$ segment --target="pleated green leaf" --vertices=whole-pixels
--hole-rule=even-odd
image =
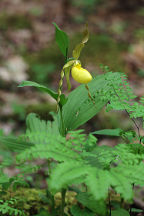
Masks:
[[[105,82],[104,75],[99,75],[101,76],[98,76],[94,79],[88,84],[90,91],[91,94],[93,98],[93,101],[95,101],[95,106],[88,96],[88,92],[85,87],[85,85],[81,85],[69,94],[67,102],[63,107],[62,112],[63,118],[63,122],[65,130],[68,131],[73,130],[77,128],[86,122],[98,113],[103,107],[107,102],[106,100],[104,101],[100,100],[100,96],[98,95],[96,95],[96,91],[102,88],[104,88],[105,84]],[[61,120],[59,117],[60,132],[61,132],[63,125],[61,125]]]

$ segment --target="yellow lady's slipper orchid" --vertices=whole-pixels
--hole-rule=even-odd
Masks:
[[[81,64],[77,63],[79,64],[74,65],[72,68],[71,72],[73,79],[79,83],[84,84],[85,84],[89,83],[92,79],[92,77],[90,73],[85,69],[81,67]]]

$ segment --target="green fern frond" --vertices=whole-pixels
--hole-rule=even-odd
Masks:
[[[124,176],[131,184],[139,185],[140,186],[144,186],[144,165],[142,161],[140,164],[130,165],[121,165],[115,168],[113,168],[113,171],[116,171],[116,173],[120,173],[119,174]]]
[[[144,147],[140,144],[119,144],[114,148],[115,150],[115,155],[117,156],[116,159],[117,162],[120,162],[124,164],[130,164],[128,165],[132,164],[130,165],[138,164],[142,161],[144,160]]]
[[[110,172],[109,173],[107,181],[109,181],[112,187],[114,187],[115,191],[119,194],[120,194],[123,199],[124,197],[124,200],[130,200],[128,201],[132,200],[133,196],[133,194],[132,185],[130,180],[130,176],[128,177],[124,176],[123,173],[124,172],[120,172],[116,169],[118,168],[112,168]]]
[[[81,157],[79,153],[75,151],[74,151],[68,147],[64,145],[59,141],[55,139],[51,139],[53,138],[51,136],[48,143],[47,144],[49,145],[46,145],[40,144],[33,147],[27,150],[26,150],[17,156],[17,160],[23,162],[21,161],[31,160],[39,158],[46,159],[52,159],[52,158],[58,161],[75,160],[81,160]]]
[[[55,121],[53,122],[47,122],[43,120],[41,120],[34,114],[30,114],[28,117],[27,122],[28,128],[24,137],[25,139],[29,139],[29,141],[36,145],[34,145],[34,146],[28,149],[27,149],[17,156],[18,161],[23,161],[30,160],[38,158],[49,159],[55,159],[56,161],[75,160],[81,160],[81,153],[87,149],[88,148],[92,148],[96,143],[97,139],[92,135],[87,138],[85,134],[82,134],[83,130],[74,131],[69,133],[68,138],[62,137],[58,132],[58,130],[56,130],[56,125]]]
[[[31,147],[32,146],[34,145],[32,143],[25,140],[21,137],[18,138],[14,137],[0,136],[0,144],[2,144],[2,147],[6,148],[12,151],[13,152],[21,152],[27,148]]]
[[[62,188],[67,188],[68,186],[69,185],[82,183],[88,172],[89,167],[79,162],[75,161],[68,161],[70,162],[65,162],[61,164],[58,164],[56,168],[54,170],[49,181],[48,182],[49,187],[53,193],[55,193],[59,191],[61,191]]]
[[[105,83],[106,87],[97,91],[97,95],[98,93],[101,97],[101,100],[108,100],[108,103],[106,109],[108,111],[113,109],[116,110],[126,110],[129,114],[131,118],[133,118],[144,117],[144,107],[142,98],[140,101],[142,104],[139,103],[133,100],[136,98],[128,82],[126,75],[122,73],[117,73],[107,72],[105,75]]]
[[[93,196],[95,200],[101,200],[101,199],[105,200],[108,194],[108,190],[110,186],[110,182],[108,181],[107,181],[109,173],[107,172],[109,171],[106,171],[98,169],[91,169],[91,170],[88,174],[86,178],[85,182],[89,189],[89,191]]]
[[[17,169],[19,169],[19,173],[18,176],[25,175],[29,173],[32,173],[30,174],[35,173],[39,170],[40,170],[41,166],[42,165],[33,164],[32,162],[32,165],[29,161],[29,163],[25,163],[19,164],[17,165]]]
[[[85,192],[80,192],[76,197],[76,198],[78,201],[79,202],[84,206],[91,210],[92,211],[98,214],[98,215],[105,216],[106,214],[106,204],[105,200],[101,200],[97,201],[93,199],[93,198],[89,193]]]
[[[114,148],[112,148],[108,146],[98,146],[94,148],[93,151],[89,152],[84,152],[83,154],[85,157],[85,161],[86,159],[87,163],[94,167],[100,168],[103,169],[109,169],[110,165],[116,158],[116,156]]]
[[[54,120],[55,121],[48,121],[40,120],[37,116],[36,114],[32,113],[28,115],[26,121],[27,128],[25,137],[29,139],[30,142],[37,144],[44,144],[46,143],[47,135],[51,135],[52,134],[56,136],[59,135],[58,126],[56,116]]]
[[[72,148],[73,150],[81,152],[88,151],[90,151],[96,146],[97,140],[98,139],[91,134],[90,133],[87,137],[87,135],[83,133],[85,131],[83,130],[79,130],[75,131],[70,131],[68,137],[69,135],[69,138],[66,143],[67,145],[68,146]]]
[[[143,170],[140,176],[136,170],[138,165],[141,164],[144,159],[144,150],[142,145],[138,144],[120,144],[114,147],[98,146],[96,144],[97,139],[91,134],[87,137],[83,132],[83,130],[74,131],[70,131],[67,137],[63,137],[59,134],[57,124],[55,121],[51,123],[39,119],[36,115],[32,114],[28,117],[27,122],[28,128],[24,137],[25,140],[29,140],[34,145],[22,152],[17,156],[18,162],[40,158],[45,159],[52,159],[56,161],[56,167],[52,171],[48,184],[51,191],[55,193],[67,188],[73,184],[78,184],[83,183],[87,186],[89,194],[93,197],[94,200],[104,200],[108,197],[108,192],[111,187],[126,200],[131,200],[133,196],[132,187],[133,184],[138,184],[142,185],[143,179]],[[125,102],[128,110],[129,105],[128,96],[122,98],[124,101],[123,106]],[[117,107],[120,106],[115,96],[113,102],[111,97],[112,104],[117,103]],[[119,95],[123,93],[123,87],[119,91],[117,86],[116,92],[117,91]],[[124,83],[116,77],[116,80],[118,84]],[[132,100],[133,96],[130,91],[129,96]],[[110,78],[114,75],[110,73]],[[132,171],[132,166],[134,167],[133,174]],[[113,92],[110,93],[112,96]]]
[[[87,185],[89,193],[92,195],[94,200],[104,200],[106,199],[108,195],[108,191],[110,187],[113,187],[117,193],[121,194],[121,198],[122,197],[126,200],[131,200],[133,196],[132,189],[132,182],[130,178],[130,176],[126,176],[124,172],[119,172],[119,169],[115,168],[111,168],[108,172],[108,170],[104,170],[93,168],[84,164],[85,163],[82,164],[71,161],[70,163],[65,162],[57,166],[52,173],[51,177],[48,183],[50,190],[54,193],[55,193],[62,190],[60,189],[66,188],[71,185],[74,184],[84,183]],[[59,181],[56,180],[59,179]],[[124,167],[127,168],[129,167]]]
[[[0,201],[0,210],[1,216],[3,215],[16,216],[25,216],[25,215],[24,211],[20,210],[10,206],[11,205],[15,204],[14,203],[13,199],[9,200],[8,200],[5,202],[1,200]]]

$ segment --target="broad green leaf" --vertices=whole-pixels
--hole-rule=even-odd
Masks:
[[[81,85],[71,92],[68,97],[67,103],[63,106],[62,111],[63,123],[63,125],[61,120],[60,113],[59,114],[59,125],[60,131],[61,133],[63,129],[65,132],[76,129],[97,114],[104,106],[107,102],[107,99],[103,100],[102,101],[100,95],[96,93],[97,91],[102,89],[104,88],[108,91],[110,87],[106,85],[105,79],[105,75],[99,75],[91,81],[88,85],[90,93],[93,99],[93,102],[88,96],[88,92],[84,84]],[[115,76],[119,76],[119,73],[115,73]],[[95,104],[92,103],[95,102]]]
[[[128,211],[124,209],[120,209],[122,208],[116,210],[112,210],[111,215],[112,216],[130,216]]]
[[[95,106],[88,96],[88,92],[85,87],[85,85],[81,85],[74,90],[69,94],[67,103],[63,106],[62,112],[63,120],[63,125],[59,114],[59,118],[60,132],[62,131],[62,126],[67,131],[73,130],[77,128],[86,122],[99,112],[106,103],[108,101],[101,101],[99,97],[100,96],[96,96],[96,91],[105,86],[104,77],[103,75],[99,75],[101,76],[96,76],[98,77],[94,79],[88,84],[90,91],[90,92],[93,97],[94,102],[95,100]]]
[[[53,91],[45,86],[32,81],[23,81],[18,87],[32,86],[37,88],[44,92],[48,93],[50,95],[55,99],[57,99],[57,93]]]
[[[66,33],[59,28],[56,24],[57,23],[53,23],[55,27],[56,31],[55,33],[56,39],[56,41],[62,53],[66,58],[67,54],[69,43],[68,37]]]
[[[118,128],[116,129],[109,129],[99,130],[91,133],[94,134],[102,135],[115,136],[120,136],[120,135],[122,131],[122,130]]]
[[[35,87],[44,92],[47,93],[56,100],[57,100],[58,94],[52,90],[43,85],[39,84],[35,82],[29,81],[24,81],[17,87],[21,87],[30,86]],[[67,99],[66,99],[64,94],[62,94],[61,97],[60,104],[63,105],[66,103]]]

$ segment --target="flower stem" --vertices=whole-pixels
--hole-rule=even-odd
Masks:
[[[62,189],[61,193],[62,197],[61,206],[61,216],[64,216],[64,213],[65,201],[66,189]]]

